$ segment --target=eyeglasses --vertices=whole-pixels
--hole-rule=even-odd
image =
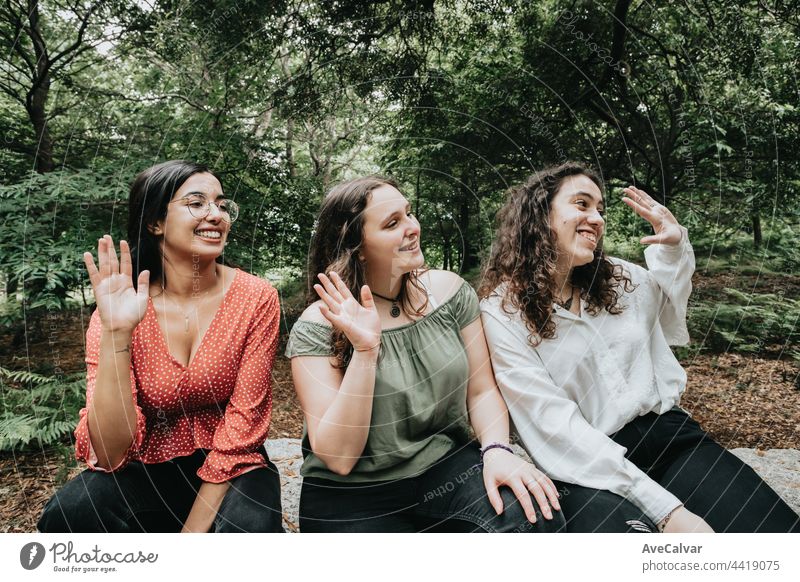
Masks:
[[[194,218],[202,220],[206,218],[211,211],[212,203],[220,213],[223,220],[231,225],[238,217],[239,213],[239,205],[232,200],[224,199],[217,203],[209,201],[205,196],[199,195],[192,195],[176,200],[170,203],[180,202],[187,207],[190,213]]]

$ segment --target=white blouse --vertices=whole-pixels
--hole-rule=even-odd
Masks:
[[[684,345],[690,341],[685,319],[696,260],[685,229],[678,245],[652,245],[645,250],[647,269],[619,259],[610,259],[624,267],[637,289],[620,297],[623,312],[614,316],[604,310],[595,316],[587,313],[582,299],[580,317],[555,305],[556,335],[533,348],[528,341],[529,334],[519,312],[505,313],[500,305],[504,284],[481,303],[482,317],[496,378],[520,441],[537,465],[553,479],[614,492],[634,503],[657,524],[682,502],[623,456],[627,450],[608,437],[637,417],[651,412],[662,414],[677,405],[686,384],[686,374],[668,345]]]

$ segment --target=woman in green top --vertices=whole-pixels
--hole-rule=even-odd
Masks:
[[[301,531],[557,531],[564,527],[556,488],[552,481],[532,465],[514,455],[509,446],[509,415],[494,380],[475,291],[458,276],[446,271],[425,270],[420,244],[420,227],[407,201],[390,180],[368,177],[341,184],[326,196],[320,212],[309,258],[309,305],[292,329],[286,355],[292,358],[293,379],[306,420],[300,518]],[[481,443],[474,442],[470,428]]]

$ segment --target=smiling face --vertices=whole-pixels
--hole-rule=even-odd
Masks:
[[[420,224],[411,212],[411,206],[404,196],[392,185],[384,185],[372,190],[364,212],[361,252],[368,271],[375,273],[385,273],[395,277],[422,267],[424,263],[424,258],[420,248]]]
[[[550,204],[550,230],[555,235],[559,267],[572,269],[589,263],[593,260],[595,251],[604,232],[604,202],[600,189],[594,181],[584,174],[565,177]]]
[[[163,255],[168,258],[191,257],[214,260],[222,253],[231,225],[223,219],[223,214],[216,205],[222,205],[225,199],[220,182],[211,173],[198,173],[189,177],[174,194],[168,206],[166,217],[154,227],[154,233],[162,235],[161,244]],[[207,216],[200,218],[196,216],[202,216],[201,208],[206,202],[211,202]]]

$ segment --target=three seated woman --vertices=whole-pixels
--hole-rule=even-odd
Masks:
[[[309,252],[308,306],[292,328],[286,350],[304,417],[300,531],[681,532],[698,531],[797,532],[800,518],[744,463],[713,441],[678,404],[687,376],[668,346],[687,343],[686,312],[695,260],[687,232],[666,208],[635,187],[626,188],[623,202],[653,226],[654,234],[643,239],[647,269],[603,254],[605,192],[602,182],[589,167],[571,163],[543,170],[509,192],[478,294],[456,274],[425,268],[419,223],[395,182],[374,176],[338,184],[323,200]],[[131,186],[128,242],[121,241],[119,258],[110,236],[98,241],[98,267],[89,252],[85,258],[97,304],[87,335],[87,402],[76,431],[76,455],[90,467],[56,493],[40,518],[39,531],[282,531],[279,478],[264,449],[272,402],[270,377],[277,346],[279,310],[277,292],[269,283],[220,262],[238,206],[224,196],[220,180],[204,166],[175,160],[144,171]],[[536,465],[517,457],[510,446],[511,424]]]

